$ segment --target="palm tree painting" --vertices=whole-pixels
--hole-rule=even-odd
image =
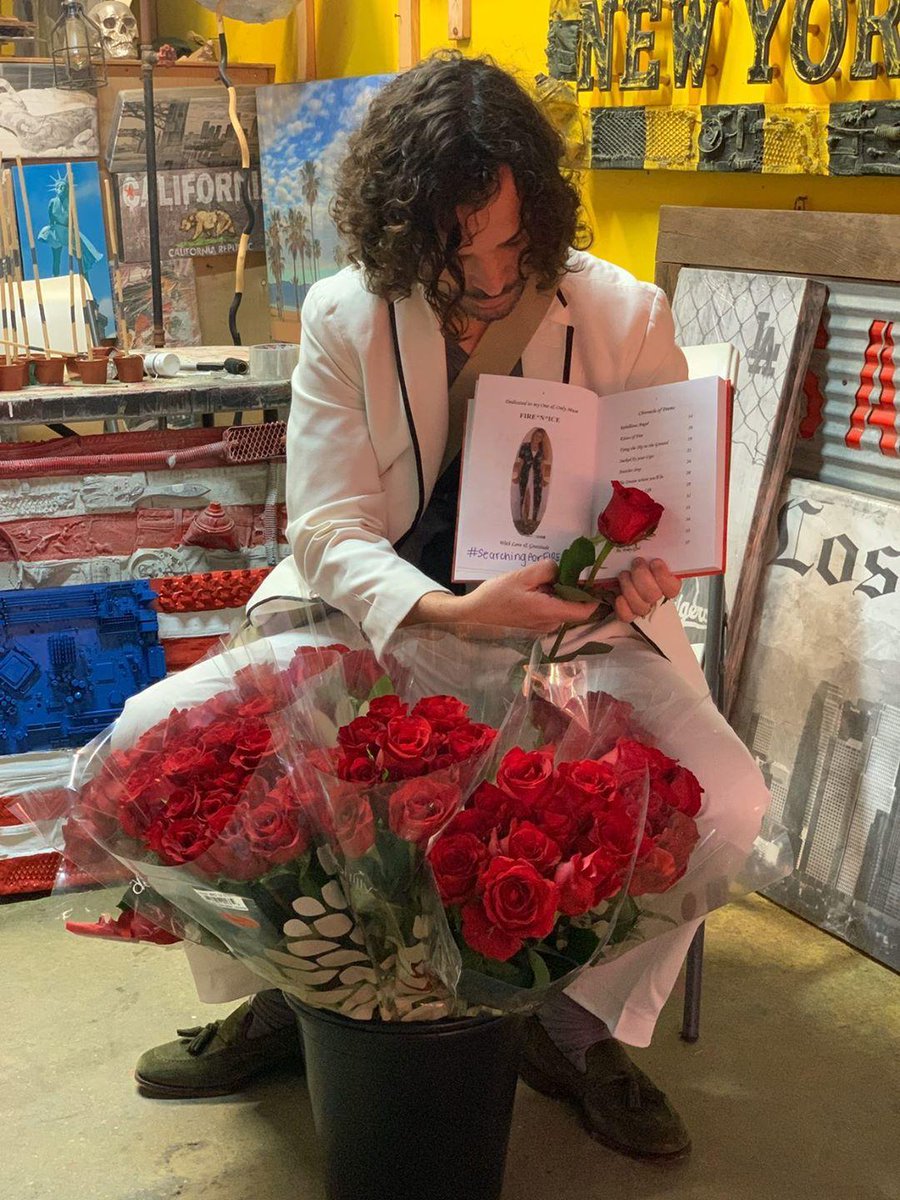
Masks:
[[[263,203],[267,234],[269,288],[273,336],[286,341],[300,340],[300,311],[309,288],[319,279],[335,274],[345,263],[339,236],[329,213],[338,168],[346,152],[348,136],[359,126],[375,94],[392,76],[375,76],[366,78],[322,80],[257,88],[257,104],[260,138]]]

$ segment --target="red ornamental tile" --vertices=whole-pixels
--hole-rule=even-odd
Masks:
[[[151,585],[159,596],[158,605],[159,611],[165,613],[200,612],[243,607],[269,573],[269,567],[264,569],[215,572],[163,578],[152,581]]]

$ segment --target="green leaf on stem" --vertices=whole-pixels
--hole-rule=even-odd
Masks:
[[[561,656],[546,659],[555,663],[561,663],[570,662],[582,657],[594,655],[598,655],[610,653],[614,647],[606,643],[596,642],[588,642],[575,651]]]
[[[368,695],[367,700],[370,701],[394,693],[394,688],[390,677],[386,673],[376,681]]]
[[[554,585],[554,594],[563,600],[595,604],[594,605],[598,604],[598,597],[594,594],[587,590],[579,587],[558,583]]]
[[[593,542],[588,537],[579,537],[563,553],[560,558],[559,567],[558,583],[567,586],[577,587],[580,576],[588,568],[592,567],[595,561],[596,551]]]
[[[528,948],[528,960],[534,976],[534,987],[541,987],[547,986],[551,981],[551,976],[547,965],[542,957],[534,949]]]

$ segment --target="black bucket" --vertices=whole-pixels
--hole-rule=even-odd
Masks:
[[[307,1079],[316,1129],[325,1154],[329,1200],[500,1200],[524,1028],[520,1017],[507,1017],[412,1023],[357,1021],[306,1006],[287,996],[298,1018],[304,1044]]]

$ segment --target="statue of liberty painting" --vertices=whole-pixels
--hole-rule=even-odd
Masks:
[[[62,269],[63,258],[68,254],[69,244],[69,185],[67,175],[64,173],[51,180],[51,197],[48,209],[48,223],[38,232],[38,240],[47,244],[52,249],[52,276],[58,276],[64,273]],[[103,260],[103,255],[88,238],[81,234],[80,241],[85,276],[89,281],[91,270]]]

